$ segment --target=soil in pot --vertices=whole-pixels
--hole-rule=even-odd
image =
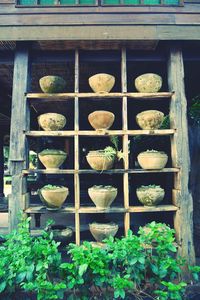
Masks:
[[[109,74],[103,73],[99,73],[94,75],[89,78],[89,84],[93,91],[97,93],[106,93],[110,92],[113,87],[115,83],[115,77]]]
[[[97,186],[95,185],[88,189],[88,193],[92,201],[93,201],[97,208],[104,209],[109,208],[112,203],[116,197],[117,195],[117,188],[116,188],[112,186],[105,186],[101,185]]]
[[[67,153],[61,150],[53,149],[46,149],[44,150],[38,154],[39,159],[45,167],[46,169],[51,170],[55,170],[59,169],[59,168],[63,163],[66,159],[67,155]]]

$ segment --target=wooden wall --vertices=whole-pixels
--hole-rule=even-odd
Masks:
[[[184,7],[113,7],[43,7],[15,7],[15,2],[12,0],[0,0],[0,40],[4,41],[9,40],[107,40],[200,40],[200,2],[186,2]]]

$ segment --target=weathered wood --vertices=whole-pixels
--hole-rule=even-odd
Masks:
[[[134,169],[114,169],[101,171],[97,171],[92,169],[81,169],[77,170],[73,169],[60,169],[56,170],[38,169],[34,169],[24,170],[21,172],[25,175],[32,174],[102,174],[120,174],[127,173],[134,174],[153,173],[176,173],[180,171],[180,169],[178,168],[165,168],[161,170],[154,170]]]
[[[24,185],[24,181],[22,173],[23,169],[28,167],[28,146],[26,140],[25,134],[23,134],[24,131],[29,130],[29,111],[26,100],[24,94],[27,90],[29,86],[30,81],[29,80],[29,60],[28,45],[24,44],[19,44],[15,53],[14,68],[13,83],[12,104],[11,130],[10,139],[10,172],[12,176],[12,192],[11,196],[9,200],[9,224],[10,230],[16,228],[18,221],[18,215],[20,210],[24,208],[23,205],[23,194],[25,194]]]
[[[77,172],[74,176],[74,186],[75,202],[75,206],[76,210],[79,209],[80,205],[80,182],[79,175]],[[74,89],[75,93],[79,93],[79,53],[77,49],[75,52],[75,84]],[[77,134],[74,138],[74,166],[75,170],[79,170],[79,137]],[[75,100],[74,107],[74,127],[75,131],[79,131],[79,100],[77,96],[76,96],[74,102]],[[75,236],[76,244],[80,245],[80,217],[78,213],[76,213],[75,216]]]
[[[174,129],[159,129],[157,130],[91,130],[85,131],[87,130],[67,131],[29,131],[25,132],[26,136],[37,137],[49,136],[53,137],[53,136],[58,137],[77,136],[75,135],[84,136],[110,136],[117,135],[115,136],[124,135],[136,136],[139,135],[146,135],[159,136],[172,135],[177,131]]]
[[[40,206],[36,205],[34,206],[32,205],[26,209],[25,212],[28,214],[43,214],[47,213],[48,210],[47,209],[45,206]],[[70,207],[66,206],[67,207],[62,207],[59,211],[59,213],[75,213],[75,211],[76,211],[74,207]]]
[[[181,246],[179,249],[179,254],[185,258],[189,264],[194,264],[195,258],[193,243],[193,204],[191,195],[188,189],[190,165],[188,139],[187,116],[187,102],[184,87],[184,74],[182,54],[181,48],[175,45],[170,51],[168,66],[168,82],[169,88],[175,91],[174,95],[172,97],[170,108],[170,121],[172,128],[177,128],[177,133],[173,137],[171,145],[172,151],[172,163],[173,167],[180,168],[181,174],[179,177],[179,186],[176,180],[175,184],[176,184],[175,188],[180,190],[180,196],[181,198],[179,211],[175,214],[174,225],[176,231],[178,242]]]
[[[126,97],[138,99],[154,99],[152,100],[158,99],[169,98],[174,94],[170,92],[146,93],[144,93],[132,92],[133,93],[127,92],[121,92],[101,93],[82,93],[76,92],[74,93],[64,93],[56,94],[36,93],[29,93],[25,96],[29,99],[39,99],[41,100],[46,99],[49,101],[55,100],[57,101],[61,101],[71,99],[75,99],[76,97],[81,98],[85,98],[88,102],[87,98],[94,98],[92,99],[99,98],[112,98],[114,99]]]
[[[129,211],[133,213],[150,212],[160,212],[164,211],[162,212],[171,211],[177,211],[178,209],[179,208],[174,205],[159,205],[155,207],[133,206],[131,206],[129,207]]]

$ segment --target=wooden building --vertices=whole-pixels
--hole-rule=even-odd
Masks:
[[[200,55],[200,1],[195,0],[30,0],[0,0],[0,126],[1,130],[0,141],[0,159],[1,177],[3,172],[2,148],[5,135],[10,134],[10,172],[12,176],[12,192],[9,198],[9,229],[15,228],[17,224],[17,215],[20,209],[34,217],[36,227],[40,226],[41,220],[47,213],[46,208],[41,206],[37,199],[37,189],[46,183],[61,183],[69,187],[70,195],[65,207],[60,211],[49,215],[74,227],[76,244],[88,236],[88,223],[95,220],[100,221],[104,220],[118,222],[120,226],[119,235],[126,233],[129,228],[136,230],[139,226],[153,220],[169,223],[175,230],[180,253],[187,258],[190,263],[194,263],[193,232],[193,202],[200,203],[197,192],[192,199],[189,183],[190,167],[187,116],[187,99],[199,92],[198,76]],[[85,158],[88,150],[107,145],[110,135],[118,136],[120,145],[125,155],[124,162],[113,169],[102,173],[90,169]],[[28,150],[33,150],[37,152],[45,148],[55,146],[68,151],[68,159],[63,168],[56,172],[43,170],[40,165],[36,170],[29,169]],[[118,185],[118,197],[110,209],[100,210],[93,206],[88,198],[87,189],[93,184],[104,184],[106,183]],[[135,121],[136,114],[143,109],[160,109],[170,116],[170,128],[151,131],[140,130]],[[155,147],[167,152],[169,156],[167,167],[160,171],[148,171],[136,167],[135,159],[139,151]],[[166,189],[166,196],[163,203],[155,208],[141,206],[136,199],[135,190],[137,185],[146,184],[162,184]],[[134,86],[134,78],[143,73],[154,72],[163,76],[163,86],[161,92],[150,94],[138,94]],[[111,130],[99,133],[92,130],[87,121],[88,114],[95,109],[107,109],[115,112],[116,120]],[[58,132],[45,132],[38,129],[37,116],[45,112],[60,112],[66,115],[67,121],[66,130]],[[41,94],[38,82],[41,77],[49,74],[60,75],[67,80],[67,92],[56,95]],[[92,75],[100,72],[113,74],[117,80],[112,92],[108,94],[100,94],[92,93],[87,80]],[[135,136],[148,137],[142,142],[136,142]],[[185,66],[186,92],[184,78],[184,65]],[[195,212],[198,224],[198,208]],[[1,178],[0,191],[3,195]],[[130,140],[130,153],[127,145]]]

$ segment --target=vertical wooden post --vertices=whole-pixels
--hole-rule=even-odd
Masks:
[[[4,161],[3,146],[3,134],[0,134],[0,197],[4,197]]]
[[[16,49],[14,63],[13,88],[12,97],[11,125],[10,142],[10,172],[12,176],[12,191],[11,196],[9,200],[9,222],[10,230],[16,228],[18,221],[18,215],[19,211],[23,209],[23,202],[24,186],[23,177],[21,171],[27,167],[28,160],[27,162],[28,149],[26,139],[24,132],[25,130],[29,129],[29,124],[30,118],[29,113],[29,109],[26,101],[25,94],[27,92],[30,81],[29,71],[30,73],[29,64],[29,57],[28,44],[24,43],[18,43]]]
[[[74,168],[76,172],[74,176],[74,183],[75,203],[75,207],[76,211],[75,216],[75,228],[76,244],[80,245],[80,216],[77,210],[80,208],[80,183],[78,171],[79,169],[79,136],[75,133],[74,140]],[[79,53],[77,49],[75,52],[75,85],[74,89],[77,94],[79,91]],[[79,129],[79,101],[78,97],[75,97],[74,108],[74,130],[77,132]]]
[[[180,168],[180,172],[179,177],[175,178],[174,187],[177,192],[178,199],[177,200],[180,208],[176,213],[174,219],[174,225],[177,235],[177,241],[180,245],[179,254],[185,258],[189,264],[194,264],[195,258],[193,243],[193,206],[192,197],[188,189],[190,165],[189,152],[187,118],[187,102],[185,94],[184,81],[184,71],[182,54],[181,47],[174,45],[170,50],[168,64],[168,82],[169,90],[175,92],[171,99],[170,110],[170,120],[171,128],[176,128],[177,131],[172,138],[171,143],[171,149],[172,163],[173,167],[177,167]]]
[[[121,78],[122,92],[127,92],[127,80],[126,59],[126,49],[124,48],[122,49],[121,64]],[[129,182],[128,173],[124,173],[123,176],[124,206],[127,210],[129,207]],[[123,143],[124,163],[124,169],[128,170],[129,166],[128,143],[128,135],[124,134],[122,138],[123,138]],[[122,119],[123,125],[122,123],[123,130],[127,130],[128,129],[127,110],[127,97],[123,97],[122,102]],[[124,220],[124,225],[125,235],[127,234],[128,230],[129,228],[130,230],[130,213],[125,213]]]

